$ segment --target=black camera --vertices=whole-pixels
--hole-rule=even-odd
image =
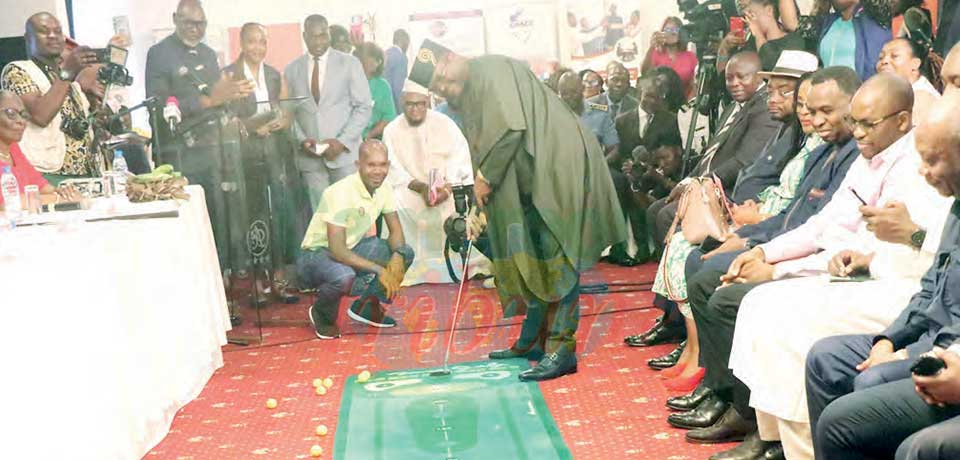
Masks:
[[[467,238],[467,226],[466,217],[473,202],[473,185],[457,185],[452,187],[455,210],[455,213],[446,219],[443,225],[444,231],[450,248],[457,252],[461,252],[465,246]]]
[[[75,139],[83,139],[89,131],[91,126],[89,120],[85,118],[64,117],[61,124],[61,131]]]
[[[736,0],[677,0],[678,7],[687,23],[682,26],[683,31],[691,42],[697,44],[698,50],[704,49],[711,43],[720,41],[729,29],[729,18],[738,15]]]
[[[105,63],[98,71],[97,78],[100,83],[104,85],[131,86],[133,83],[133,79],[128,70],[121,65],[113,63]]]

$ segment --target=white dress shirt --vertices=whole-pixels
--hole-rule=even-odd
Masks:
[[[265,77],[264,66],[262,62],[259,65],[258,74],[258,78],[254,79],[252,70],[249,67],[248,63],[244,61],[243,66],[243,70],[245,78],[254,82],[256,86],[255,90],[256,102],[257,102],[256,109],[257,114],[263,113],[271,111],[269,91],[265,81]]]

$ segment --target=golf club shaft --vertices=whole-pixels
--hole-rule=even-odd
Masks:
[[[447,371],[450,351],[452,347],[454,337],[456,330],[459,310],[463,296],[464,287],[468,281],[469,275],[468,271],[469,267],[469,262],[473,246],[472,241],[468,241],[466,255],[463,262],[463,271],[455,305],[454,308],[451,328],[444,356],[443,369]]]

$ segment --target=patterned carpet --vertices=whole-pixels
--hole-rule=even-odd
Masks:
[[[264,346],[229,346],[224,349],[225,366],[216,372],[200,396],[179,412],[167,437],[147,455],[147,459],[207,460],[268,459],[307,459],[314,444],[323,447],[323,458],[331,458],[343,378],[360,372],[440,366],[456,290],[455,285],[405,288],[389,311],[401,324],[383,333],[350,321],[342,312],[340,322],[344,337],[334,341],[315,340],[310,328],[293,324],[304,320],[308,299],[294,306],[268,306],[260,312],[263,319],[287,325],[263,328]],[[706,459],[710,454],[731,446],[701,446],[685,443],[682,432],[666,424],[665,399],[671,396],[644,362],[669,351],[671,346],[634,350],[623,345],[621,338],[648,328],[660,312],[653,307],[649,286],[656,266],[650,265],[629,269],[602,264],[583,277],[583,285],[609,283],[611,291],[639,287],[639,292],[582,295],[580,331],[578,335],[579,374],[541,384],[545,399],[569,447],[577,460],[641,459],[648,460]],[[493,291],[483,289],[480,282],[470,283],[450,362],[482,360],[489,351],[509,345],[519,332],[518,319],[502,320]],[[252,309],[241,310],[246,323],[235,332],[245,335],[258,335],[252,320],[255,316]],[[334,384],[325,395],[316,395],[312,380],[330,377]],[[330,431],[325,437],[316,436],[315,429],[323,423]],[[268,397],[278,400],[278,407],[271,410],[264,407]],[[617,286],[618,283],[644,283],[639,286]]]

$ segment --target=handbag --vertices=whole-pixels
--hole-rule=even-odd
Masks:
[[[686,186],[680,199],[677,212],[668,232],[665,244],[668,245],[678,225],[686,240],[691,244],[698,245],[702,243],[709,237],[722,241],[724,237],[731,229],[731,210],[721,182],[714,174],[713,176],[693,178]]]

